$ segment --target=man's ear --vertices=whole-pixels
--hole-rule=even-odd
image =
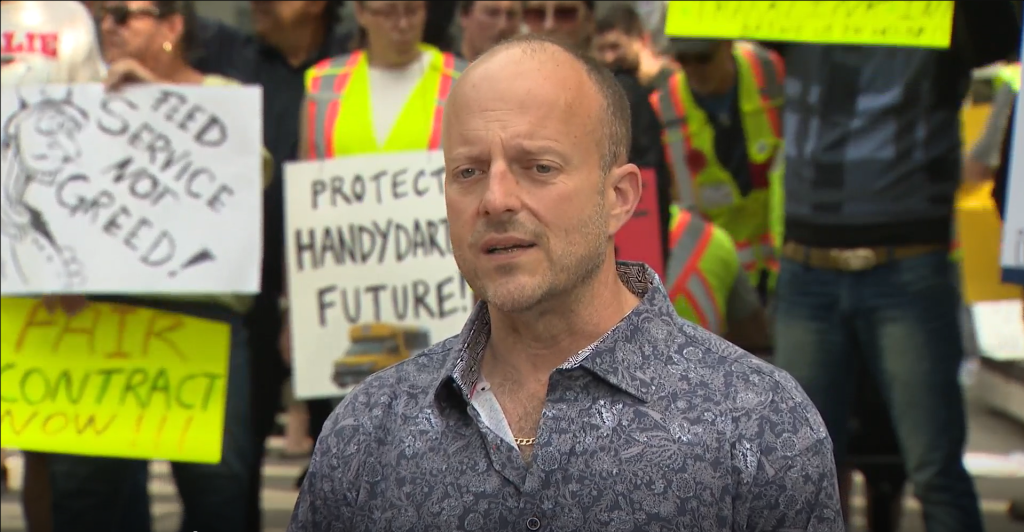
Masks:
[[[641,197],[643,185],[639,168],[633,164],[626,164],[613,169],[606,178],[606,201],[608,220],[608,228],[609,236],[613,235],[632,217]]]

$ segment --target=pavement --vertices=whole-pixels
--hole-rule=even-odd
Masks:
[[[979,406],[971,405],[969,409],[971,429],[968,454],[965,461],[975,475],[988,532],[1024,532],[1024,523],[1013,523],[1008,516],[1009,500],[1013,497],[1024,497],[1024,465],[1015,468],[1005,457],[1015,453],[1024,453],[1024,426],[997,415]],[[309,459],[302,457],[285,457],[282,451],[284,445],[280,438],[272,438],[269,455],[264,467],[265,481],[263,492],[265,519],[265,532],[284,532],[296,499],[295,479],[300,475]],[[150,488],[155,532],[178,532],[181,509],[168,465],[159,461],[151,464]],[[0,517],[0,532],[26,532],[18,501],[21,471],[21,458],[16,455],[8,458],[13,492],[3,493]],[[924,532],[919,505],[909,494],[905,500],[904,523],[900,532]],[[864,497],[858,493],[854,498],[854,507],[863,511]],[[863,531],[864,519],[859,515],[854,521],[854,530]]]

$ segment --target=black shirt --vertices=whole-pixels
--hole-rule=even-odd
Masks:
[[[300,108],[304,93],[304,72],[321,60],[349,52],[350,36],[329,32],[319,50],[300,66],[293,66],[275,49],[258,40],[255,36],[245,34],[232,27],[212,19],[200,19],[197,28],[200,43],[205,53],[193,61],[193,67],[207,74],[220,74],[247,84],[257,84],[263,87],[264,145],[274,158],[274,179],[265,192],[264,203],[264,237],[263,296],[271,301],[275,307],[283,285],[284,230],[282,172],[283,164],[297,159]]]

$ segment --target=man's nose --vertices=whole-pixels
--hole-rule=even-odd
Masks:
[[[482,214],[493,216],[505,213],[518,211],[521,207],[520,187],[517,179],[513,172],[504,164],[493,164],[486,180],[486,190],[481,203]]]

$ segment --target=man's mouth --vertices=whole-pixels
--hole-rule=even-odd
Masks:
[[[497,246],[487,248],[487,254],[505,254],[527,249],[535,247],[535,244],[523,244],[521,245]]]

